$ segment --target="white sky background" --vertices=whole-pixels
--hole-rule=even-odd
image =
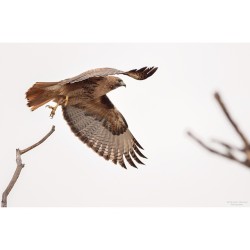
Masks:
[[[198,146],[185,135],[185,130],[190,129],[205,139],[218,138],[240,146],[242,144],[219,108],[212,95],[215,90],[219,91],[232,114],[244,132],[250,137],[248,106],[249,100],[249,86],[250,44],[139,44],[127,43],[94,44],[0,44],[1,89],[0,93],[2,110],[1,139],[0,190],[4,189],[8,183],[16,166],[15,159],[15,147],[25,148],[43,137],[54,123],[56,131],[48,140],[37,148],[22,156],[25,166],[18,181],[10,195],[8,202],[8,206],[227,206],[230,201],[242,201],[249,206],[250,188],[250,170],[240,165],[210,154]],[[53,120],[49,118],[50,110],[43,107],[32,113],[28,108],[23,95],[35,81],[55,81],[74,76],[88,69],[100,67],[112,67],[124,70],[143,67],[144,66],[155,66],[159,67],[155,75],[144,81],[137,81],[126,76],[122,77],[128,88],[118,89],[109,94],[111,100],[125,117],[133,134],[145,149],[144,153],[148,158],[145,162],[147,166],[141,166],[137,169],[130,167],[126,170],[100,157],[75,137],[62,117],[62,112],[58,110]]]

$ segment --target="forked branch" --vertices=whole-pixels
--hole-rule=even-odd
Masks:
[[[208,145],[192,133],[192,132],[188,131],[187,134],[202,147],[208,151],[212,153],[228,159],[239,163],[245,166],[250,167],[250,146],[249,141],[247,138],[233,119],[223,101],[221,97],[217,91],[214,95],[215,98],[222,110],[228,120],[240,138],[243,144],[243,147],[241,148],[231,145],[225,142],[223,142],[219,140],[214,140],[212,141],[224,147],[225,152],[221,152],[214,148]],[[241,152],[244,154],[245,158],[244,160],[241,160],[236,157],[235,152]]]
[[[40,140],[38,142],[27,148],[22,150],[18,149],[16,149],[16,160],[17,166],[12,178],[4,192],[3,191],[2,198],[1,207],[7,207],[7,200],[8,196],[15,184],[24,166],[24,165],[22,162],[21,155],[33,149],[43,143],[55,130],[55,126],[52,126],[51,130]]]

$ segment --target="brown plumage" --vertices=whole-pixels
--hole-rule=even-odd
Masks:
[[[110,68],[100,68],[87,71],[77,76],[57,82],[37,82],[27,91],[26,96],[28,104],[32,111],[52,100],[57,103],[56,107],[49,106],[52,110],[51,114],[52,118],[55,113],[56,108],[61,104],[64,117],[74,134],[101,156],[108,160],[112,160],[115,164],[119,163],[122,167],[126,168],[124,161],[124,157],[132,167],[136,167],[134,161],[140,164],[143,164],[138,156],[146,158],[139,149],[143,149],[131,133],[128,128],[127,122],[119,111],[115,107],[109,99],[106,94],[112,90],[122,86],[126,86],[122,80],[114,75],[123,74],[138,80],[144,80],[151,76],[157,71],[156,67],[149,68],[145,67],[138,70],[122,71]]]

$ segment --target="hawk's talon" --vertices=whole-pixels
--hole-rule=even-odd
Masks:
[[[54,117],[56,110],[58,106],[57,104],[55,107],[48,105],[45,106],[51,109],[50,118],[52,119]]]
[[[53,106],[47,105],[45,106],[51,109],[50,118],[53,118],[57,109],[59,105],[62,105],[67,106],[69,98],[67,95],[63,101],[63,99],[59,100],[60,101],[56,104],[57,105],[53,107]]]

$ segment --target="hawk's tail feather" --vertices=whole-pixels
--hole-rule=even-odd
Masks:
[[[26,93],[26,97],[28,101],[27,105],[31,108],[32,112],[33,111],[38,108],[50,101],[54,99],[55,95],[54,89],[53,85],[54,86],[58,84],[58,82],[36,82]]]

